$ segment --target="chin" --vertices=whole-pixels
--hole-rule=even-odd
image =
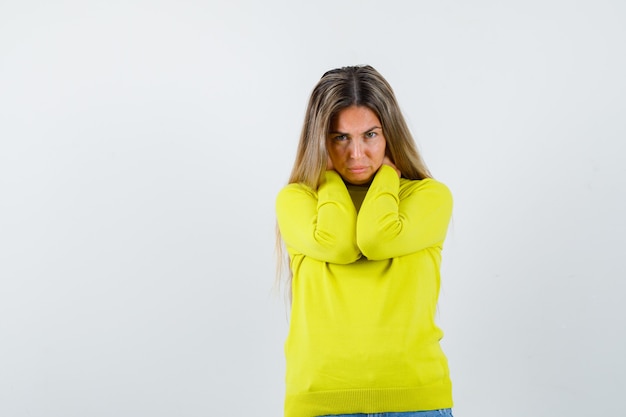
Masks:
[[[354,178],[344,177],[344,180],[352,184],[357,185],[363,185],[367,184],[371,182],[373,178],[373,176],[368,176],[370,177],[358,177]]]

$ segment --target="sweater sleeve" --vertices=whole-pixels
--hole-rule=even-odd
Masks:
[[[414,181],[401,193],[400,180],[393,168],[383,165],[376,175],[360,209],[357,222],[357,244],[364,256],[372,260],[388,259],[413,253],[442,243],[445,238],[452,211],[452,197],[448,188],[443,184],[432,179]]]
[[[280,191],[276,200],[276,211],[279,228],[287,249],[292,253],[298,253],[325,262],[341,264],[346,264],[356,261],[361,255],[356,243],[356,211],[349,194],[339,174],[333,171],[327,171],[323,182],[317,192],[302,184],[289,184]]]

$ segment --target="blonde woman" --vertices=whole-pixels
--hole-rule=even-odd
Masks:
[[[279,235],[288,255],[291,304],[290,328],[285,347],[286,365],[285,417],[312,417],[334,415],[418,417],[451,416],[452,394],[447,360],[440,347],[442,332],[434,322],[439,290],[441,253],[452,210],[452,197],[447,187],[432,178],[419,153],[400,110],[392,89],[385,79],[371,66],[353,66],[327,71],[316,85],[309,100],[296,158],[288,184],[277,195],[276,206]]]

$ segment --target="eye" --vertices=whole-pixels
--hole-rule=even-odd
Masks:
[[[333,137],[333,140],[339,142],[344,141],[348,139],[348,136],[344,134],[340,135],[337,135]]]
[[[367,132],[365,135],[366,138],[375,138],[377,135],[377,133],[373,131],[369,131],[371,132]]]

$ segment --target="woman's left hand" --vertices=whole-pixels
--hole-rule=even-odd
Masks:
[[[327,158],[326,170],[334,170],[334,166],[332,162],[332,160],[329,155]]]

